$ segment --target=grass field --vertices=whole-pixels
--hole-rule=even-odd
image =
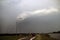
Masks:
[[[30,36],[32,38],[33,37],[32,34],[21,34],[17,35],[6,35],[0,36],[0,40],[17,40],[22,38],[25,37],[29,38]],[[50,35],[40,34],[34,34],[33,33],[34,37],[37,37],[33,40],[55,40],[55,39],[49,36]]]
[[[0,36],[0,40],[17,40],[17,36],[16,35],[14,36]]]

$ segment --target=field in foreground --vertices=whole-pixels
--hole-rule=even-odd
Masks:
[[[37,40],[56,40],[58,39],[54,38],[47,34],[24,34],[14,35],[10,34],[12,35],[5,35],[1,36],[3,35],[0,36],[0,40],[24,40],[22,39],[27,40],[32,40],[30,39]]]

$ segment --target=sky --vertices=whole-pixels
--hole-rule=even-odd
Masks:
[[[2,21],[1,26],[2,24],[1,29],[1,33],[16,33],[17,31],[17,33],[21,32],[25,33],[26,31],[26,33],[31,32],[45,32],[43,33],[48,32],[56,31],[60,30],[60,26],[59,28],[60,24],[60,21],[59,23],[60,17],[59,19],[60,15],[60,11],[59,13],[60,9],[59,1],[60,2],[59,0],[58,0],[1,0],[1,15]]]

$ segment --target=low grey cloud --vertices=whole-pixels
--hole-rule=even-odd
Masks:
[[[21,21],[33,15],[37,15],[35,14],[42,16],[48,15],[53,13],[54,12],[59,12],[58,8],[50,7],[51,8],[47,8],[39,10],[29,11],[23,12],[17,16],[17,21]]]
[[[60,12],[58,12],[60,9],[59,10],[60,7],[59,2],[60,4],[59,0],[2,0],[0,1],[1,5],[1,10],[0,8],[1,12],[1,15],[0,13],[1,17],[1,21],[2,19],[1,24],[3,26],[0,27],[1,31],[1,33],[16,33],[16,29],[18,33],[18,30],[20,32],[48,32],[49,29],[49,31],[53,31],[60,30]],[[18,20],[20,24],[15,23],[17,22]],[[46,28],[48,29],[47,31]],[[51,29],[52,30],[50,30],[50,29]]]

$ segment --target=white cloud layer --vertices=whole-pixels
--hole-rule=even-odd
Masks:
[[[26,18],[30,17],[32,15],[36,15],[37,14],[41,16],[51,14],[52,12],[56,12],[60,11],[56,8],[51,7],[51,8],[38,10],[30,11],[24,12],[17,16],[17,19],[20,20],[24,20]]]

